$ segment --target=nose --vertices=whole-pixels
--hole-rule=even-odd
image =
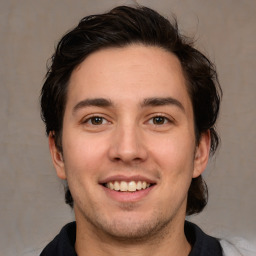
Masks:
[[[147,151],[144,142],[142,131],[135,125],[120,125],[114,130],[113,134],[109,149],[109,157],[111,161],[122,162],[126,164],[139,163],[145,161],[147,158]]]

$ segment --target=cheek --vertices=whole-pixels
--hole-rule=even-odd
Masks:
[[[99,168],[102,164],[103,157],[106,151],[106,147],[108,144],[101,139],[94,136],[93,139],[89,137],[82,134],[78,134],[77,136],[70,136],[66,135],[64,142],[63,140],[63,145],[65,165],[66,171],[68,175],[72,170],[72,174],[76,174],[80,176],[98,174],[94,170]]]
[[[193,173],[194,165],[194,144],[193,140],[185,138],[183,136],[184,140],[174,139],[166,139],[157,147],[152,147],[151,155],[157,165],[157,167],[160,171],[161,179],[161,192],[159,195],[158,201],[166,204],[166,202],[170,202],[169,207],[166,208],[166,211],[173,211],[173,207],[176,206],[177,210],[184,202],[184,206],[185,205],[187,193],[191,182]]]
[[[68,136],[66,133],[65,141],[63,141],[63,152],[64,156],[65,170],[67,177],[67,181],[73,198],[76,205],[80,205],[80,207],[89,203],[90,199],[94,197],[95,186],[98,184],[98,177],[101,171],[104,166],[103,161],[103,156],[105,152],[105,147],[103,146],[107,143],[102,143],[102,140],[86,138],[82,135],[73,136]],[[85,193],[88,196],[84,197]]]
[[[195,143],[193,137],[188,133],[183,133],[182,136],[176,134],[168,136],[155,138],[153,141],[152,138],[148,147],[152,158],[154,158],[154,161],[164,169],[171,170],[179,169],[179,171],[190,169],[192,165],[193,167],[194,157]]]

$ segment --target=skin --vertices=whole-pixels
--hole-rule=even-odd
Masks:
[[[53,137],[49,135],[49,144],[53,162],[60,179],[67,179],[74,201],[74,210],[77,223],[77,236],[75,248],[79,255],[126,255],[188,255],[191,248],[184,235],[184,224],[188,191],[192,177],[198,177],[204,170],[208,161],[210,141],[209,133],[203,134],[197,147],[195,139],[193,109],[187,90],[185,80],[179,60],[172,54],[157,47],[138,45],[132,45],[122,48],[111,48],[98,51],[89,56],[72,72],[63,122],[63,156],[56,148]],[[148,179],[154,185],[142,193],[135,192],[131,193],[112,192],[101,184],[112,177],[118,180]]]

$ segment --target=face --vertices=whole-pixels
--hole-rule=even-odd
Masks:
[[[77,222],[93,233],[103,233],[118,237],[129,238],[150,236],[159,232],[167,227],[184,224],[187,194],[192,178],[201,174],[207,164],[209,149],[209,134],[204,134],[196,147],[192,105],[187,91],[185,81],[179,61],[175,56],[157,47],[134,45],[122,48],[115,48],[105,49],[92,54],[86,58],[82,64],[73,71],[70,81],[66,106],[63,123],[62,143],[63,147],[63,158],[58,151],[51,136],[49,140],[53,161],[59,177],[68,181],[69,187],[74,200],[74,209]]]

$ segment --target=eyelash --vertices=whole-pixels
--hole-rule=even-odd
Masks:
[[[108,123],[107,119],[99,115],[97,115],[89,117],[82,121],[83,124],[88,124],[93,126],[97,126]],[[97,118],[102,120],[103,123],[105,121],[106,123],[93,124],[93,120],[97,119]]]
[[[151,122],[152,120],[152,125],[156,126],[160,126],[165,125],[169,123],[170,123],[174,122],[165,116],[160,114],[157,115],[154,115],[154,116],[150,118],[148,122]],[[163,120],[163,123],[157,124],[158,123],[154,123],[154,119],[156,119],[159,118]]]

